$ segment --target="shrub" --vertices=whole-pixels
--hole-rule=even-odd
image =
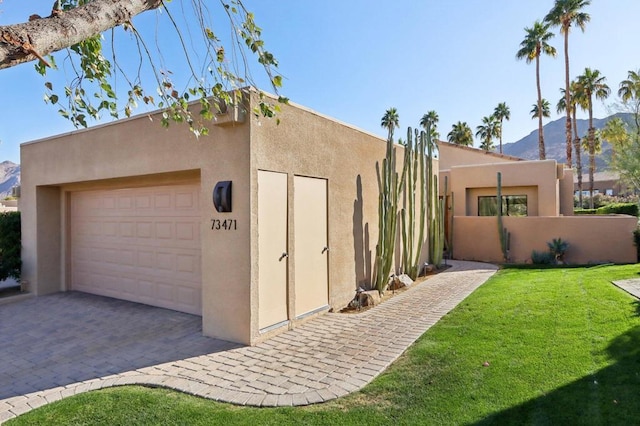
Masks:
[[[638,217],[639,213],[638,204],[636,203],[613,203],[601,207],[596,210],[596,214],[624,214]]]
[[[568,242],[564,241],[560,238],[554,239],[552,241],[547,243],[549,250],[550,254],[553,256],[555,263],[559,264],[563,264],[564,255],[569,246]]]
[[[597,209],[587,209],[577,208],[574,210],[574,214],[577,215],[595,215],[597,211]]]
[[[549,252],[539,252],[535,250],[533,250],[531,255],[532,263],[534,264],[543,265],[547,265],[552,264],[555,260],[555,258],[553,254]]]
[[[21,225],[19,212],[5,212],[0,214],[0,281],[11,277],[19,280],[21,269]]]
[[[594,204],[594,208],[598,208],[604,206],[608,204],[617,203],[638,203],[639,199],[637,195],[613,196],[598,193],[593,196]],[[589,208],[589,203],[590,199],[589,196],[584,196],[582,206],[579,205],[579,199],[576,195],[574,198],[574,206],[577,208]]]
[[[640,228],[636,228],[633,232],[634,245],[635,244],[636,245],[637,255],[637,261],[640,262]]]

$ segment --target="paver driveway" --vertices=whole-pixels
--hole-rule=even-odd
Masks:
[[[497,268],[493,265],[455,261],[450,269],[431,278],[369,311],[353,315],[325,314],[252,348],[201,336],[200,317],[128,302],[80,293],[62,293],[0,306],[0,422],[47,403],[78,393],[110,386],[135,383],[163,386],[221,401],[254,406],[303,405],[329,400],[362,388],[405,351],[424,332],[491,276]]]

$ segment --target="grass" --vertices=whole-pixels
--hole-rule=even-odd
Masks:
[[[630,424],[640,419],[640,305],[638,301],[610,284],[611,280],[638,277],[639,265],[586,268],[527,270],[512,269],[502,270],[426,333],[388,370],[359,393],[317,406],[290,408],[247,408],[212,402],[169,390],[138,387],[119,387],[83,394],[42,407],[10,421],[8,425],[59,424],[103,424],[114,425],[147,424],[226,424],[294,425],[309,424],[426,425],[507,424]]]

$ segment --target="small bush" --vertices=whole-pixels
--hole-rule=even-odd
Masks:
[[[596,214],[624,214],[638,217],[639,213],[638,204],[636,203],[613,203],[601,207],[596,210]]]
[[[555,257],[552,253],[548,252],[539,252],[535,250],[533,250],[531,256],[532,262],[533,264],[542,265],[549,265],[555,263]]]
[[[564,264],[564,255],[569,246],[568,242],[564,241],[560,238],[554,238],[552,241],[547,243],[549,250],[550,254],[554,257],[554,263],[559,264]]]
[[[5,212],[0,214],[0,280],[4,280],[10,277],[19,280],[21,271],[21,225],[19,212]]]
[[[597,209],[585,209],[577,208],[574,210],[574,214],[577,215],[595,215],[597,211]]]

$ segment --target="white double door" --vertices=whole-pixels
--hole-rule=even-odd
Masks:
[[[259,328],[263,329],[306,314],[322,308],[328,305],[328,258],[327,229],[327,179],[298,176],[293,177],[293,207],[289,210],[288,174],[268,171],[258,171],[258,180],[259,298]],[[290,213],[293,217],[292,251],[289,246],[289,221]],[[289,274],[293,274],[292,287],[289,278]],[[288,300],[292,300],[293,306],[289,309]],[[294,269],[289,270],[290,260]],[[289,299],[289,291],[294,292]]]

